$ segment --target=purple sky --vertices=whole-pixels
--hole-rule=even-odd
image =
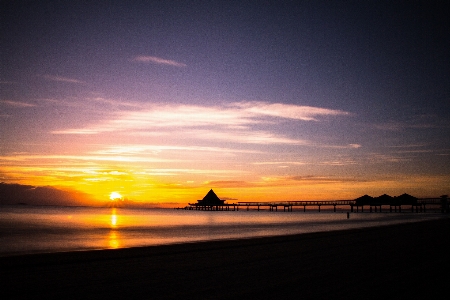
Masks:
[[[256,198],[290,200],[320,198],[337,199],[354,198],[366,193],[376,196],[383,193],[398,195],[405,192],[421,197],[447,195],[450,190],[450,83],[450,12],[445,1],[350,1],[182,1],[104,1],[15,1],[1,0],[0,132],[0,178],[2,182],[75,188],[101,199],[116,191],[129,198],[141,201],[184,201],[201,196],[213,187],[220,196],[252,201]]]

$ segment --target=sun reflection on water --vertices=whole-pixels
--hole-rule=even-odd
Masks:
[[[116,228],[117,226],[117,222],[118,220],[116,208],[112,208],[111,217],[110,221],[111,225],[112,228]]]
[[[108,237],[109,241],[109,247],[113,249],[116,249],[120,247],[120,240],[118,234],[115,230],[111,230]]]
[[[117,210],[116,208],[112,208],[110,219],[110,222],[111,230],[108,237],[109,243],[109,247],[113,249],[116,249],[120,247],[120,241],[118,231],[117,229],[118,225],[118,219]]]

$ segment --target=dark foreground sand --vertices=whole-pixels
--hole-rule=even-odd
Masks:
[[[33,299],[66,298],[89,299],[294,299],[449,299],[450,269],[450,218],[442,220],[365,229],[257,239],[200,243],[127,249],[33,255],[0,258],[1,291],[0,299],[28,298]]]

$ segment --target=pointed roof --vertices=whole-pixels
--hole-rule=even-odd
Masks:
[[[399,196],[393,198],[395,198],[395,202],[399,204],[412,204],[417,203],[418,198],[415,197],[411,195],[405,193]]]
[[[220,199],[215,193],[212,189],[205,195],[205,197],[201,200],[204,200],[206,202],[215,202],[220,201]]]
[[[370,196],[366,194],[360,197],[355,199],[356,200],[373,200],[373,197]]]
[[[222,200],[214,193],[215,192],[211,189],[202,200],[198,200],[198,205],[223,205],[225,201],[226,200]]]
[[[418,198],[415,197],[411,195],[405,193],[401,195],[394,198],[405,200],[410,200],[414,201],[418,199]]]
[[[384,194],[382,195],[381,195],[377,197],[376,197],[373,199],[384,201],[389,201],[393,199],[393,197],[389,195],[385,194]]]
[[[365,205],[369,204],[373,202],[373,197],[370,196],[366,194],[367,195],[364,195],[356,199],[355,200],[357,205]]]

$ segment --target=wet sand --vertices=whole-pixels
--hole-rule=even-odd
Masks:
[[[0,257],[1,299],[53,299],[116,299],[120,298],[133,299],[378,299],[382,298],[413,299],[445,299],[449,298],[450,268],[450,218],[439,220],[363,229],[242,240],[209,242],[126,249],[44,254],[7,257]]]

